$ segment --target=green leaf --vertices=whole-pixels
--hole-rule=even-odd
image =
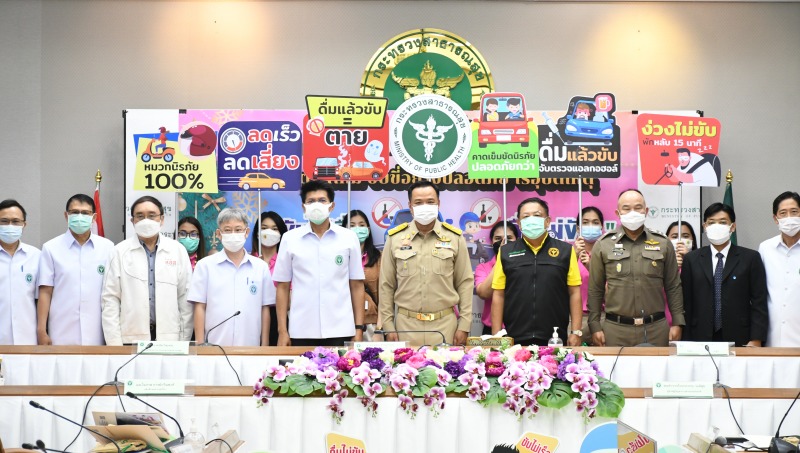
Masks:
[[[412,394],[416,397],[421,397],[423,396],[430,391],[431,387],[421,384],[420,385],[418,380],[418,385],[412,387]]]
[[[597,415],[601,417],[612,418],[617,418],[624,407],[625,403],[624,395],[621,390],[617,385],[605,378],[599,378],[598,383],[600,390],[597,394],[598,400],[598,404],[596,408]]]
[[[541,406],[557,409],[561,409],[570,403],[576,394],[573,392],[569,383],[564,381],[555,380],[551,382],[551,387],[543,392],[537,399],[537,400]]]
[[[286,382],[288,386],[291,393],[287,393],[290,395],[295,393],[302,396],[306,396],[314,391],[314,387],[312,381],[317,381],[309,376],[303,375],[291,375],[286,378]]]
[[[438,380],[435,370],[431,367],[426,367],[419,371],[419,375],[417,377],[417,383],[424,385],[430,388],[437,384]]]
[[[271,379],[267,380],[264,380],[263,383],[264,386],[273,390],[277,390],[284,383],[280,382],[276,382]]]
[[[497,404],[502,404],[506,402],[507,396],[506,392],[495,382],[491,386],[487,393],[486,398],[482,401],[484,405]]]

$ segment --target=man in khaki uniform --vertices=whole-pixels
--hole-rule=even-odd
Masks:
[[[590,266],[590,279],[587,304],[589,312],[588,322],[595,346],[633,346],[644,343],[651,343],[657,346],[666,346],[669,341],[680,340],[682,328],[685,324],[681,283],[674,249],[670,240],[664,235],[644,227],[647,209],[643,195],[638,190],[630,189],[621,193],[618,202],[617,214],[621,221],[621,226],[603,236],[595,245]],[[672,318],[672,328],[668,326],[665,317],[664,293]],[[605,301],[606,321],[601,325],[600,312]]]
[[[382,255],[379,297],[379,309],[387,341],[409,341],[412,345],[439,344],[442,340],[441,335],[434,333],[387,333],[394,331],[437,331],[443,333],[446,341],[455,345],[465,345],[472,319],[473,276],[465,240],[458,228],[437,220],[439,204],[439,190],[429,181],[419,181],[409,188],[409,206],[414,216],[414,221],[400,225],[389,231]],[[458,319],[453,309],[458,304]]]

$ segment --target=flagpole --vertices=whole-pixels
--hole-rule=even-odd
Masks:
[[[259,187],[258,192],[258,213],[256,219],[258,234],[257,232],[258,238],[258,242],[259,246],[258,251],[258,256],[261,256],[262,252],[261,226],[261,216],[262,212],[261,199],[261,190]]]
[[[95,188],[94,197],[95,209],[96,217],[94,222],[97,234],[100,236],[105,237],[103,224],[101,207],[100,202],[100,186],[102,179],[102,175],[100,169],[98,169],[95,175],[95,180],[96,184]]]
[[[582,175],[578,174],[578,206],[579,204],[578,210],[579,214],[578,221],[578,227],[579,229],[582,225]]]
[[[683,211],[682,207],[683,197],[682,198],[683,192],[683,182],[678,182],[679,190],[679,215],[677,229],[679,242],[683,242],[682,237],[682,221]]]
[[[502,189],[503,187],[503,197],[502,201],[503,207],[503,238],[504,238],[501,242],[501,244],[506,241],[508,236],[507,229],[507,178],[503,178]],[[489,239],[492,240],[492,238]]]

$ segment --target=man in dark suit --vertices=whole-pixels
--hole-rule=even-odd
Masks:
[[[681,272],[686,320],[684,339],[696,341],[716,341],[733,342],[738,346],[761,346],[766,339],[769,323],[767,304],[766,275],[762,261],[757,251],[731,244],[730,238],[736,227],[733,207],[720,203],[714,203],[704,211],[703,226],[711,246],[700,248],[685,255]]]

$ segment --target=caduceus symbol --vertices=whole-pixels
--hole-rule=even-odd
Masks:
[[[431,161],[435,145],[443,141],[445,133],[453,127],[453,125],[447,126],[437,126],[436,121],[431,114],[424,125],[415,123],[409,121],[409,124],[417,131],[416,136],[417,139],[422,141],[425,151],[425,155],[426,161]]]

